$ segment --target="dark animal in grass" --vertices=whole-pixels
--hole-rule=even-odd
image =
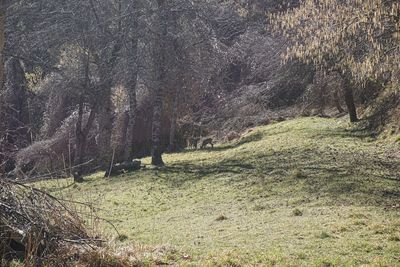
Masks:
[[[113,165],[110,169],[106,171],[105,176],[106,177],[113,176],[117,176],[126,172],[130,172],[138,170],[141,168],[141,161],[137,160],[134,160],[130,162],[125,162],[118,164]]]
[[[213,142],[212,138],[208,138],[203,140],[201,145],[201,149],[206,148],[206,147],[208,144],[211,145],[212,149],[213,147]]]
[[[190,148],[192,148],[197,149],[198,143],[200,139],[199,137],[192,137],[188,139],[189,147]]]
[[[82,183],[84,181],[82,175],[78,172],[74,172],[73,174],[74,182],[78,183]]]

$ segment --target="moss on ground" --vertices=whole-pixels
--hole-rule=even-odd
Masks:
[[[273,265],[288,266],[356,266],[360,265],[383,266],[395,266],[400,264],[400,160],[391,154],[397,143],[372,140],[366,133],[349,127],[343,120],[315,118],[302,118],[257,128],[233,143],[217,146],[213,149],[165,155],[166,168],[147,168],[140,171],[107,179],[98,174],[87,177],[83,184],[73,185],[71,180],[61,180],[39,183],[47,190],[65,198],[94,203],[98,214],[113,223],[124,238],[116,239],[120,245],[136,242],[152,245],[165,244],[178,248],[184,256],[171,257],[170,262],[186,266],[268,266]],[[97,226],[107,235],[118,237],[111,226],[103,221]],[[88,224],[95,225],[88,214]]]

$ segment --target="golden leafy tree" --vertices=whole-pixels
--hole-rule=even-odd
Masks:
[[[351,80],[363,83],[369,79],[378,80],[382,78],[393,81],[398,83],[400,72],[400,3],[396,0],[303,0],[298,7],[271,15],[270,17],[273,30],[289,40],[290,44],[283,56],[284,61],[295,59],[303,61],[327,72],[332,71],[339,71],[348,82]]]

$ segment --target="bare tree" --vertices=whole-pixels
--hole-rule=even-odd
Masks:
[[[153,109],[152,136],[152,150],[151,154],[152,158],[152,164],[156,166],[163,166],[161,140],[161,122],[163,98],[163,93],[166,80],[166,59],[167,53],[166,48],[167,44],[168,24],[169,9],[168,0],[157,0],[157,31],[155,47],[154,64],[156,68],[155,71],[155,97]]]
[[[137,100],[136,91],[138,75],[138,53],[139,31],[139,24],[138,19],[139,13],[139,9],[137,1],[133,1],[128,7],[133,13],[129,22],[129,28],[130,30],[127,34],[128,36],[125,49],[128,60],[128,72],[127,83],[126,83],[129,101],[128,123],[127,124],[126,142],[124,154],[124,161],[130,161],[134,158],[135,129],[137,113]]]
[[[0,3],[0,86],[2,86],[4,81],[4,55],[5,39],[5,28],[6,8],[6,0],[1,0]]]

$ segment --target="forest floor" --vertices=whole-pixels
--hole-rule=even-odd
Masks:
[[[92,202],[98,209],[98,215],[112,222],[120,233],[116,241],[120,247],[133,242],[156,246],[163,245],[169,252],[164,255],[163,262],[186,266],[344,266],[400,266],[400,155],[396,154],[400,147],[394,140],[375,140],[361,131],[350,128],[344,119],[302,118],[256,128],[232,143],[219,145],[213,149],[193,151],[165,155],[166,168],[153,168],[149,166],[143,170],[108,179],[99,174],[91,175],[83,184],[72,184],[72,180],[58,180],[38,184],[55,194],[66,198]],[[113,227],[103,222],[98,226],[105,235],[116,236]],[[143,163],[148,164],[150,159],[144,159]]]

